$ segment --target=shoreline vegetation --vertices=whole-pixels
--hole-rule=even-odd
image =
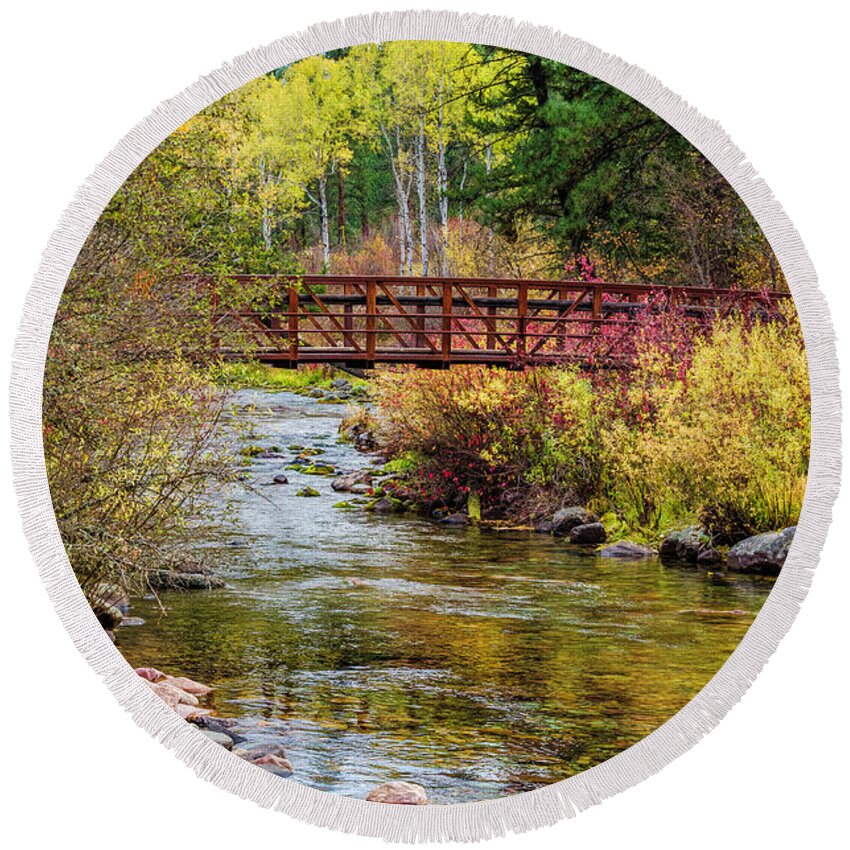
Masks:
[[[378,371],[367,381],[318,366],[285,371],[257,365],[223,366],[216,376],[220,383],[307,394],[326,404],[349,404],[339,437],[380,459],[373,472],[343,473],[305,455],[291,469],[334,477],[333,490],[346,496],[334,507],[386,514],[414,513],[447,525],[479,524],[488,528],[550,533],[572,542],[595,545],[603,557],[631,559],[657,555],[666,560],[776,575],[783,562],[804,495],[808,447],[808,380],[803,345],[794,317],[772,323],[752,323],[740,316],[718,322],[702,336],[660,340],[657,331],[646,331],[637,342],[638,364],[634,370],[594,376],[566,366],[516,372],[468,366],[431,374],[403,368]],[[742,556],[747,545],[758,550]]]

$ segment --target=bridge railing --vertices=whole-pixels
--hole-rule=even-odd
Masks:
[[[523,280],[492,278],[308,275],[232,275],[202,280],[210,289],[214,346],[222,356],[236,359],[251,357],[292,367],[301,362],[339,362],[367,366],[383,362],[442,367],[461,362],[509,365],[583,358],[606,335],[631,332],[649,315],[674,309],[693,320],[737,310],[771,312],[786,293],[571,280]],[[250,293],[240,306],[225,308],[217,292],[221,284]]]

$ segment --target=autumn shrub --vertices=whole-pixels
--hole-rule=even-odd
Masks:
[[[478,493],[485,514],[528,513],[536,496],[554,503],[562,499],[582,500],[589,498],[596,486],[596,421],[590,384],[572,371],[540,369],[521,372],[461,367],[444,372],[393,371],[380,374],[373,393],[380,412],[378,442],[392,456],[413,456],[418,460],[415,484],[420,499],[458,506],[471,492]]]
[[[710,337],[697,341],[687,376],[664,387],[655,434],[664,478],[684,505],[692,511],[720,538],[731,539],[796,523],[805,489],[809,453],[810,403],[807,366],[802,338],[796,316],[786,316],[784,321],[747,323],[740,317],[717,322]]]
[[[120,367],[88,363],[82,370],[60,376],[65,362],[58,355],[48,362],[44,399],[44,439],[46,466],[57,520],[68,555],[81,586],[93,602],[104,589],[143,591],[151,571],[174,564],[194,508],[212,480],[229,480],[231,469],[226,453],[213,439],[223,403],[223,396],[186,363],[154,361]]]
[[[515,372],[463,366],[445,372],[393,371],[380,374],[373,393],[379,413],[378,443],[390,458],[405,458],[403,468],[421,501],[460,507],[469,492],[478,492],[485,515],[528,519],[569,503],[583,503],[616,517],[618,525],[651,537],[672,526],[701,521],[721,542],[796,523],[805,487],[809,436],[809,398],[805,354],[796,318],[789,313],[768,323],[738,314],[696,329],[659,319],[634,336],[634,367],[582,373],[572,368],[550,367]]]

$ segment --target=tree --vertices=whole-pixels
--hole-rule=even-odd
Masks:
[[[292,140],[305,159],[299,177],[303,190],[318,211],[324,269],[330,270],[330,217],[328,195],[328,181],[335,174],[343,176],[352,158],[352,143],[363,130],[359,117],[361,92],[355,86],[350,63],[345,57],[334,59],[321,55],[302,60],[286,69],[281,82],[284,92],[280,105],[278,134],[285,140]]]

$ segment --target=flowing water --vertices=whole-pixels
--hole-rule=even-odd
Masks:
[[[656,559],[628,563],[604,559],[551,536],[527,532],[445,527],[412,515],[383,516],[332,507],[347,495],[332,492],[329,479],[288,471],[289,485],[267,486],[296,452],[284,450],[285,458],[253,459],[248,471],[251,487],[211,495],[217,501],[233,500],[238,532],[204,533],[197,544],[210,550],[225,590],[161,594],[165,616],[152,599],[134,601],[132,615],[144,617],[146,625],[118,630],[118,646],[133,666],[151,665],[215,685],[212,704],[220,716],[238,718],[249,745],[265,740],[281,740],[294,767],[293,780],[336,793],[362,797],[375,785],[394,778],[420,782],[434,803],[465,802],[528,790],[568,777],[619,752],[652,731],[688,702],[719,668],[743,636],[772,586],[772,580],[664,567]],[[289,393],[237,392],[234,421],[259,433],[254,442],[282,447],[297,444],[325,449],[317,461],[348,470],[368,466],[373,460],[336,441],[343,408]],[[297,497],[296,491],[307,484],[322,493],[318,498]]]

